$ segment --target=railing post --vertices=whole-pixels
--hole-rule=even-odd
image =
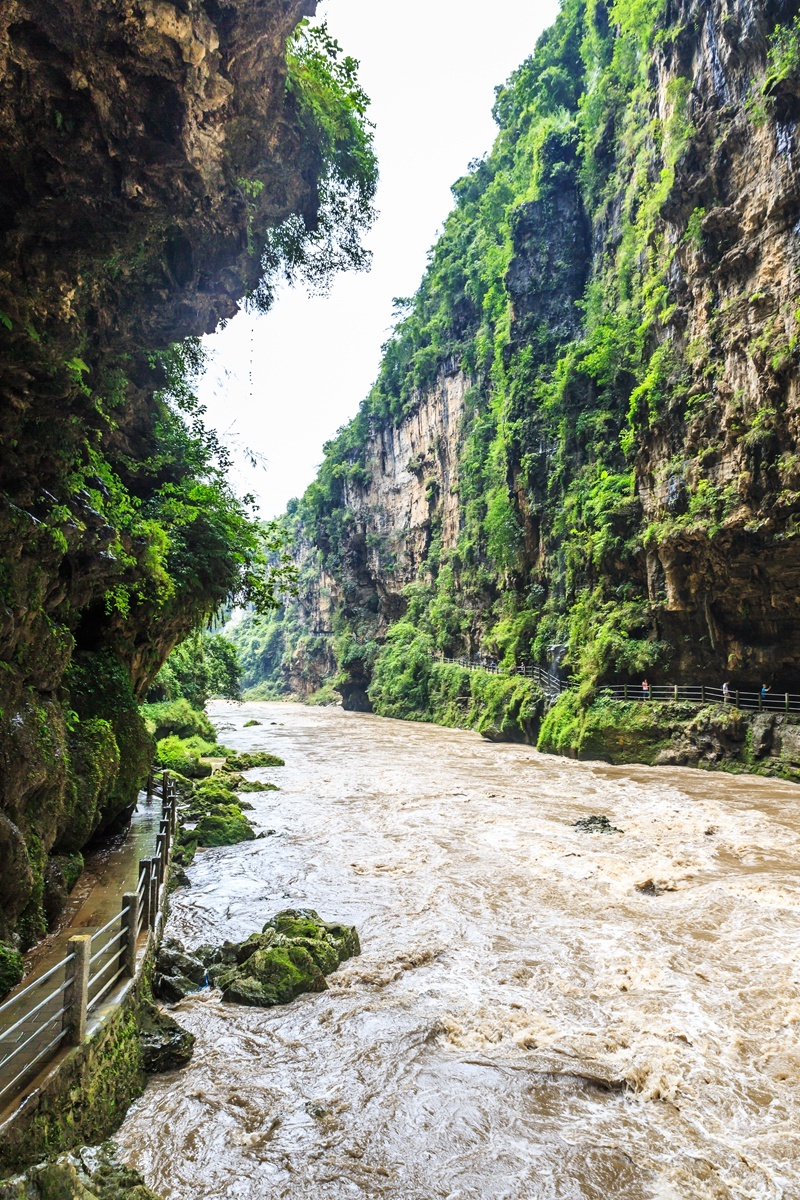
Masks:
[[[121,964],[127,974],[131,977],[135,976],[136,964],[136,949],[138,929],[139,909],[139,898],[137,892],[123,893],[122,904],[122,927],[125,931],[125,935],[121,941]]]
[[[169,853],[170,834],[170,823],[168,815],[168,807],[165,811],[165,816],[160,823],[159,832],[163,835],[162,846],[162,857],[165,861]]]
[[[674,685],[674,700],[677,701],[678,699],[678,684]]]
[[[150,874],[149,924],[151,929],[155,930],[158,910],[158,894],[159,888],[158,865],[158,859],[151,857],[150,862],[151,869]]]
[[[705,704],[705,684],[701,685],[701,704]]]
[[[142,890],[141,905],[141,924],[143,930],[150,928],[150,891],[151,863],[149,859],[139,859],[139,866],[140,876],[144,874],[144,882]]]
[[[67,1010],[64,1015],[64,1027],[68,1029],[67,1040],[69,1044],[80,1045],[85,1040],[87,1027],[89,972],[92,936],[88,934],[72,936],[68,941],[68,950],[73,956],[73,976],[71,985],[64,992],[64,1005]]]
[[[167,801],[169,776],[166,770],[162,773],[162,805],[165,805]]]
[[[789,694],[785,692],[785,712],[789,713]]]
[[[759,689],[759,710],[763,710],[763,695],[761,691]]]
[[[623,697],[626,702],[628,699],[628,684],[626,683],[623,685],[624,689]]]
[[[735,702],[738,709],[740,706],[739,693],[739,689],[737,688],[735,692]]]

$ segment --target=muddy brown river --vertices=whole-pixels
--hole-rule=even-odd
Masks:
[[[543,756],[528,747],[489,744],[473,733],[289,704],[215,705],[221,740],[244,749],[268,748],[285,757],[286,767],[254,773],[279,784],[281,791],[251,794],[256,828],[276,832],[254,843],[200,852],[190,874],[193,887],[176,893],[168,930],[190,945],[245,937],[281,908],[306,906],[359,927],[363,952],[329,978],[330,990],[268,1011],[225,1005],[208,989],[177,1005],[174,1015],[198,1037],[191,1065],[153,1080],[118,1134],[126,1156],[168,1200],[367,1200],[583,1200],[713,1200],[800,1197],[800,788],[782,782],[680,769],[616,768]],[[587,833],[572,824],[591,814],[605,814],[622,833]]]

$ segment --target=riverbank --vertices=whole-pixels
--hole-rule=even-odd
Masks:
[[[800,997],[791,967],[799,947],[800,790],[787,782],[674,768],[620,767],[539,754],[528,746],[489,743],[470,732],[290,704],[212,705],[223,740],[243,751],[268,747],[286,759],[286,767],[258,772],[281,790],[253,795],[252,823],[269,837],[199,853],[189,872],[193,888],[175,895],[169,930],[189,946],[244,938],[281,908],[310,907],[358,928],[363,952],[328,978],[329,990],[268,1011],[240,1008],[207,991],[181,1001],[174,1013],[198,1038],[194,1059],[180,1075],[156,1077],[130,1111],[118,1135],[125,1155],[153,1188],[177,1200],[210,1200],[224,1194],[232,1177],[247,1199],[342,1200],[364,1193],[392,1200],[608,1195],[617,1200],[650,1200],[654,1197],[787,1200],[800,1168],[799,1032],[794,1016]],[[621,833],[591,833],[573,823],[600,813]]]

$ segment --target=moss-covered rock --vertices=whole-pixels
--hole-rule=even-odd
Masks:
[[[226,943],[220,948],[201,948],[198,952],[206,963],[211,982],[222,989],[224,1000],[247,1005],[265,1007],[287,1003],[304,992],[326,991],[325,976],[335,970],[345,959],[361,953],[358,935],[354,927],[323,921],[314,910],[285,910],[268,921],[260,934],[254,934],[242,943]]]
[[[84,862],[82,854],[77,853],[66,855],[54,855],[50,857],[45,872],[43,900],[43,906],[48,925],[52,925],[61,913],[68,898],[83,870]]]
[[[601,695],[594,699],[584,699],[577,689],[563,694],[544,719],[537,748],[583,759],[597,759],[614,763],[638,762],[650,765],[678,765],[760,773],[800,781],[800,720],[795,714],[746,712],[728,704],[699,705],[686,702],[623,702]]]
[[[250,753],[233,753],[227,758],[223,769],[227,772],[239,772],[255,768],[281,766],[285,765],[284,760],[278,756],[264,751],[258,751]]]
[[[210,742],[216,741],[216,732],[209,718],[205,713],[194,707],[184,697],[176,700],[145,704],[140,707],[148,731],[158,740],[173,734],[183,738],[198,736]]]
[[[203,847],[212,847],[227,846],[254,839],[256,835],[252,825],[237,804],[218,805],[213,811],[199,820],[194,831],[198,844]]]
[[[139,1174],[119,1161],[115,1145],[105,1142],[101,1147],[86,1148],[68,1155],[63,1155],[54,1161],[33,1166],[25,1174],[0,1182],[0,1200],[159,1200],[158,1196],[148,1188]]]
[[[230,773],[226,771],[225,776],[229,787],[235,792],[240,793],[274,791],[281,790],[273,783],[260,780],[246,780],[241,774],[234,772]]]

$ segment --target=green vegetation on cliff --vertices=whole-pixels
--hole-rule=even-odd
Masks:
[[[199,337],[235,314],[240,301],[265,308],[279,275],[303,277],[318,285],[338,269],[365,265],[361,235],[371,219],[377,169],[357,66],[325,32],[301,22],[301,1],[220,9],[194,5],[176,21],[164,8],[145,23],[128,0],[116,0],[91,13],[68,0],[57,22],[41,0],[11,0],[0,16],[0,131],[4,176],[0,233],[0,865],[0,937],[25,948],[43,933],[58,896],[49,886],[48,858],[78,851],[89,838],[126,820],[150,765],[154,745],[137,708],[172,649],[228,602],[269,608],[282,567],[273,532],[256,521],[250,499],[237,496],[228,478],[229,452],[205,426],[194,386],[204,363]],[[154,699],[202,703],[210,693],[237,694],[236,658],[227,643],[208,637],[177,651],[161,674]]]
[[[565,705],[589,706],[607,680],[737,678],[750,687],[800,667],[800,639],[793,608],[800,512],[794,421],[799,291],[796,274],[775,263],[776,246],[791,256],[792,230],[775,203],[797,205],[797,185],[782,161],[781,121],[792,120],[800,68],[795,26],[782,26],[764,11],[720,13],[690,5],[680,19],[661,2],[568,0],[532,55],[496,94],[496,145],[453,189],[455,202],[416,296],[405,302],[373,387],[355,419],[329,443],[318,477],[284,517],[301,569],[300,598],[266,621],[251,616],[229,633],[241,650],[246,687],[326,696],[331,683],[351,708],[491,727],[529,738],[541,713],[533,696],[497,722],[491,690],[512,687],[515,667],[531,663],[567,673],[582,686]],[[455,668],[433,662],[437,656],[486,655],[506,668],[508,679],[455,684]],[[413,493],[413,507],[395,502],[393,489]],[[550,749],[567,744],[561,735],[545,739]]]

